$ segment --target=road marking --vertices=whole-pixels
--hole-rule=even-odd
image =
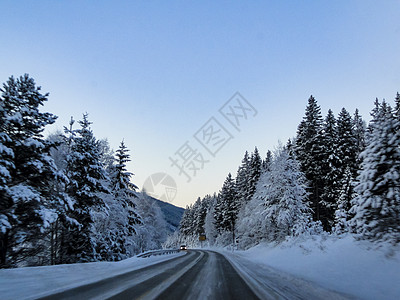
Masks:
[[[154,299],[157,297],[182,276],[198,263],[205,254],[203,253],[205,252],[200,252],[200,255],[192,262],[178,272],[172,275],[154,288],[137,299]]]

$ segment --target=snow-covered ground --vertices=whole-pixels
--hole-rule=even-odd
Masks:
[[[387,246],[383,246],[378,249],[368,242],[355,241],[353,237],[349,235],[340,239],[332,236],[294,239],[286,242],[278,246],[269,244],[261,244],[246,251],[224,252],[225,255],[234,259],[245,259],[270,269],[274,269],[278,272],[282,271],[308,281],[314,282],[326,289],[336,291],[362,299],[400,299],[400,248],[395,250]]]
[[[52,293],[97,281],[120,274],[155,264],[175,257],[184,255],[184,253],[157,256],[153,256],[148,258],[139,258],[135,257],[118,262],[102,262],[79,264],[35,267],[12,269],[4,269],[0,270],[0,299],[4,300],[9,299],[32,299]]]
[[[265,281],[270,290],[276,290],[278,295],[285,291],[297,293],[308,299],[342,299],[341,295],[362,299],[400,299],[400,249],[395,249],[385,246],[378,248],[367,242],[356,241],[349,235],[342,238],[330,236],[319,236],[304,238],[291,239],[279,245],[261,244],[248,250],[231,252],[219,249],[212,249],[224,253],[239,269],[252,273],[257,279],[259,283]],[[52,266],[0,270],[0,299],[32,299],[39,296],[93,282],[164,261],[184,254],[180,253],[171,255],[158,256],[147,258],[133,258],[118,262],[106,262]]]

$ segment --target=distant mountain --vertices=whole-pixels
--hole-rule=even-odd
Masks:
[[[166,202],[153,198],[159,206],[160,207],[168,226],[167,227],[168,230],[172,232],[176,231],[179,227],[179,224],[183,215],[184,209],[185,208],[178,207]]]

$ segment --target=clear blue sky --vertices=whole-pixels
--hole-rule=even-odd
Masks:
[[[178,194],[172,203],[183,207],[197,198],[220,188],[228,172],[235,174],[244,152],[258,146],[262,156],[269,149],[273,149],[279,139],[284,142],[295,134],[297,126],[303,116],[308,97],[314,94],[325,114],[329,107],[336,113],[344,106],[352,113],[357,106],[362,114],[367,119],[375,97],[392,101],[396,92],[400,90],[400,1],[216,1],[124,1],[4,1],[0,3],[1,16],[0,21],[0,79],[2,83],[11,75],[29,73],[44,90],[50,92],[50,98],[44,109],[59,116],[58,123],[49,130],[62,129],[72,115],[78,120],[84,112],[88,112],[97,138],[107,138],[115,150],[123,138],[131,151],[132,161],[128,168],[135,173],[134,182],[140,187],[148,176],[159,171],[168,173],[178,182]],[[234,136],[214,157],[210,156],[192,136],[213,116]],[[187,141],[209,160],[189,184],[172,165],[169,159]],[[238,133],[217,111],[237,90],[259,111],[256,117],[246,120]]]

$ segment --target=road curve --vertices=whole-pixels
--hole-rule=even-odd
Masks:
[[[259,299],[232,266],[230,262],[222,255],[213,251],[195,250],[189,250],[186,255],[182,256],[150,266],[96,282],[71,289],[41,298],[50,300],[59,299]]]

